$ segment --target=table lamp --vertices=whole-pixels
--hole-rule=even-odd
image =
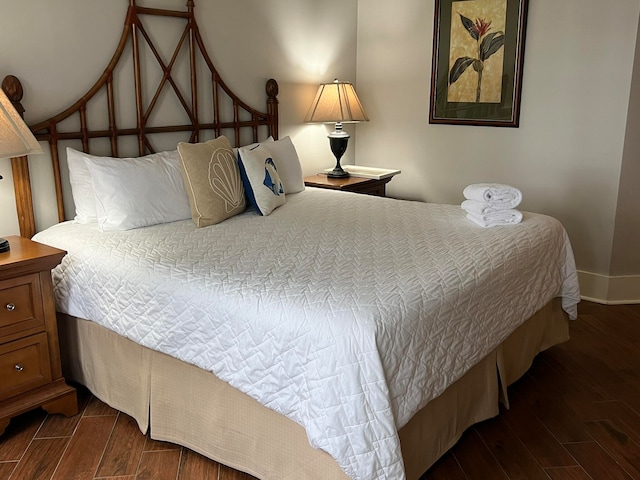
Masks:
[[[19,157],[31,154],[43,153],[42,149],[30,130],[12,104],[2,89],[0,89],[0,159]],[[5,252],[10,250],[9,242],[4,238],[0,238],[0,253]]]
[[[326,174],[329,178],[342,178],[349,177],[349,173],[340,166],[340,160],[347,148],[350,135],[342,130],[342,123],[355,123],[369,120],[357,96],[353,85],[349,82],[343,82],[336,79],[332,82],[321,84],[317,92],[314,100],[305,118],[305,123],[335,123],[335,130],[328,135],[331,149],[336,159],[336,165],[334,169]]]

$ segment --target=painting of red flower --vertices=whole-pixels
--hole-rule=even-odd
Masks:
[[[448,101],[484,103],[500,103],[503,50],[505,39],[504,31],[500,28],[504,23],[504,14],[494,10],[489,12],[483,9],[482,0],[475,1],[454,2],[453,6],[451,31],[452,45],[450,59],[450,68],[448,74],[449,95]],[[495,22],[499,22],[500,26],[496,26]],[[463,8],[467,11],[462,12]]]
[[[519,127],[519,122],[527,15],[529,0],[435,0],[434,28],[429,123],[436,124],[467,125],[506,127]]]

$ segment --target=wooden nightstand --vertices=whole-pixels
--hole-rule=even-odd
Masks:
[[[385,197],[385,186],[393,177],[388,177],[380,179],[374,179],[351,176],[346,178],[331,178],[326,175],[320,174],[308,176],[303,179],[306,186],[346,191]]]
[[[66,252],[16,236],[8,237],[11,250],[0,254],[0,435],[4,432],[12,417],[40,406],[50,413],[61,413],[70,417],[78,412],[76,390],[67,385],[62,377],[55,306],[50,270],[60,263]]]

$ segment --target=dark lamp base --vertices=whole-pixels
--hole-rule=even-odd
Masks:
[[[0,253],[8,252],[10,250],[10,246],[9,241],[3,238],[0,238]]]
[[[342,169],[335,169],[327,173],[327,177],[332,178],[346,178],[350,176],[349,172],[345,171]]]
[[[349,137],[348,135],[332,136],[333,134],[329,136],[330,144],[331,149],[336,159],[336,165],[332,171],[328,172],[327,176],[330,178],[346,178],[350,176],[349,172],[344,171],[340,164],[340,160],[347,148]]]

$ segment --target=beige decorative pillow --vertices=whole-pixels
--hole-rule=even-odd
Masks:
[[[192,218],[197,227],[202,227],[218,223],[245,210],[245,193],[236,159],[228,139],[224,135],[203,143],[193,144],[181,142],[177,146],[181,161],[183,177],[191,208]]]

